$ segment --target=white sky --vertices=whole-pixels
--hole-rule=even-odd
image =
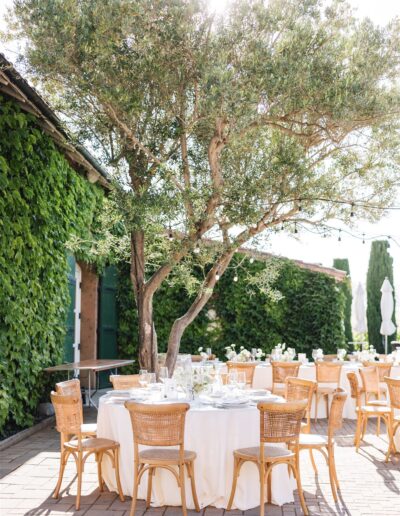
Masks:
[[[338,243],[337,236],[325,239],[300,230],[297,239],[281,233],[271,238],[265,249],[273,253],[314,263],[319,263],[331,267],[334,258],[349,258],[353,289],[360,282],[365,285],[370,249],[370,240],[366,240],[365,244],[358,240],[342,234],[342,241]],[[397,321],[400,325],[400,211],[393,211],[386,214],[381,221],[375,224],[360,222],[350,231],[355,234],[365,233],[367,238],[378,235],[391,235],[399,244],[397,245],[392,242],[390,252],[394,260],[394,279],[397,302]],[[347,0],[361,17],[368,16],[377,24],[385,24],[392,18],[400,15],[400,0]],[[12,0],[0,0],[0,30],[5,28],[4,15],[7,8],[12,5]],[[15,62],[17,55],[9,50],[17,51],[17,46],[9,42],[2,50],[10,61]],[[221,12],[229,0],[209,0],[211,8]],[[397,205],[400,205],[400,192],[399,194]]]

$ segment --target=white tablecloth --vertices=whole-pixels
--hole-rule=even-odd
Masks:
[[[233,473],[233,450],[240,448],[259,445],[259,413],[256,407],[221,409],[208,406],[194,406],[187,412],[185,432],[185,448],[196,452],[195,475],[198,496],[201,507],[212,505],[218,508],[226,508],[230,493]],[[131,424],[129,414],[123,404],[114,401],[107,395],[100,398],[97,432],[98,437],[112,438],[121,444],[120,474],[123,492],[127,495],[132,495],[133,479],[133,443]],[[253,464],[248,463],[243,465],[238,482],[233,508],[245,510],[259,506],[259,476],[257,467]],[[158,469],[153,481],[152,506],[174,505],[181,506],[179,490],[174,477],[169,471]],[[295,485],[293,478],[289,478],[287,466],[279,465],[272,470],[272,502],[279,505],[292,502]],[[109,489],[116,492],[115,476],[108,457],[104,457],[103,462],[104,479]],[[139,489],[138,499],[146,499],[147,477],[146,473],[142,479]],[[194,509],[189,479],[186,479],[186,493],[188,508]]]
[[[348,395],[343,414],[344,418],[352,419],[356,419],[355,408],[355,403],[351,396],[351,389],[347,377],[347,373],[355,371],[357,374],[361,364],[351,363],[345,363],[342,368],[340,383],[339,387],[344,388]],[[258,389],[259,388],[271,389],[272,385],[272,366],[269,364],[263,364],[256,367],[253,382],[253,387]],[[316,380],[316,373],[314,363],[300,366],[299,373],[299,378],[314,380]],[[326,410],[325,401],[321,399],[318,406],[318,418],[326,418]],[[400,376],[400,366],[393,366],[391,372],[391,377],[396,377]],[[315,399],[314,399],[311,413],[313,418],[315,413]],[[358,375],[360,384],[361,386],[361,377]]]

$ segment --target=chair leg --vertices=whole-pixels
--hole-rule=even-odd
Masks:
[[[151,498],[152,486],[153,472],[155,468],[149,468],[148,473],[148,479],[147,492],[146,505],[146,509],[150,508]]]
[[[317,475],[317,469],[314,458],[313,453],[313,451],[310,447],[309,452],[310,458],[315,475],[316,473]]]
[[[269,467],[267,468],[267,472],[265,472],[265,466],[263,463],[259,465],[260,487],[260,516],[264,516],[265,508],[265,476],[266,474],[268,480],[269,472]]]
[[[190,478],[191,483],[192,495],[195,507],[195,511],[200,512],[200,508],[196,489],[194,473],[194,463],[192,462],[188,462],[187,465],[188,474]]]
[[[270,470],[269,468],[267,471],[267,501],[270,505],[272,502],[272,466]]]
[[[134,516],[135,512],[136,503],[138,490],[138,465],[136,462],[134,465],[134,479],[132,497],[131,507],[130,512],[130,516]]]
[[[182,510],[183,516],[187,516],[186,497],[185,490],[185,486],[184,463],[180,465],[179,466],[179,470],[180,488],[181,496]]]
[[[319,397],[317,393],[315,395],[315,418],[314,420],[316,424],[317,421],[318,413],[318,409]]]
[[[378,416],[377,421],[377,430],[376,435],[379,436],[380,434],[380,428],[381,418],[382,417]]]
[[[362,423],[362,416],[361,412],[358,412],[357,415],[357,422],[355,434],[354,444],[356,448],[356,452],[358,452],[358,447],[359,449],[361,431]]]
[[[334,468],[333,463],[332,464],[333,459],[330,447],[327,448],[328,457],[328,461],[329,475],[332,493],[335,502],[339,501],[338,500],[336,488]]]
[[[387,463],[393,450],[395,454],[396,450],[394,443],[393,425],[393,421],[391,416],[388,417],[390,418],[385,419],[387,430],[389,444],[388,445],[388,450],[386,454],[385,461]]]
[[[240,463],[240,459],[236,457],[234,457],[234,461],[233,478],[231,492],[226,511],[227,510],[231,510],[237,485],[237,479],[239,475]]]
[[[116,480],[119,497],[122,502],[126,501],[125,500],[120,480],[119,467],[119,448],[115,448],[114,451],[114,465]]]
[[[368,418],[368,414],[364,414],[363,418],[362,433],[361,438],[363,441],[367,430]]]
[[[96,453],[97,471],[98,475],[99,491],[102,492],[103,492],[103,488],[102,469],[101,465],[102,461],[102,455],[104,455],[100,452],[98,453]]]
[[[333,469],[334,479],[336,485],[336,489],[339,491],[340,491],[340,487],[337,475],[336,468],[334,451],[334,447],[333,445],[331,451],[332,461],[332,465]]]
[[[326,416],[329,421],[329,396],[330,395],[326,394],[323,396],[325,397],[326,407]]]
[[[291,465],[294,475],[296,479],[297,487],[301,505],[302,507],[303,513],[307,516],[308,516],[308,509],[306,505],[302,488],[300,476],[300,472],[297,465],[298,461],[297,459],[295,464],[291,463]]]
[[[77,489],[76,503],[75,506],[77,511],[78,511],[80,507],[81,491],[82,485],[83,465],[83,459],[82,452],[78,452],[77,467],[78,478]]]
[[[62,482],[63,476],[69,453],[64,451],[62,452],[61,453],[60,462],[59,475],[56,487],[53,494],[53,498],[57,499],[59,496],[59,494]]]

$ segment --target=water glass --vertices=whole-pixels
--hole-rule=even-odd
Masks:
[[[242,390],[245,388],[246,384],[246,373],[244,372],[238,372],[237,375],[237,387]]]
[[[146,387],[148,383],[148,371],[143,369],[142,368],[139,372],[139,383],[142,387]]]
[[[228,374],[228,383],[229,387],[233,388],[237,386],[238,380],[238,373],[236,372],[231,372],[229,373]]]
[[[312,353],[312,357],[314,360],[315,361],[317,360],[319,353],[318,354],[318,349],[313,349]]]
[[[212,348],[208,347],[207,349],[206,347],[206,354],[208,355],[208,359],[210,359],[212,355]]]
[[[151,386],[157,383],[156,380],[156,373],[147,373],[147,377],[148,385]]]
[[[251,352],[252,360],[254,361],[256,358],[257,353],[257,349],[255,348],[251,348]]]
[[[159,378],[160,382],[164,383],[165,379],[166,379],[169,377],[168,372],[168,368],[164,366],[159,368]]]

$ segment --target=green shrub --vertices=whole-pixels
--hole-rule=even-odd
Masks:
[[[95,209],[102,199],[102,193],[99,188],[90,184],[71,167],[49,137],[37,126],[33,116],[23,113],[15,103],[0,96],[0,335],[0,432],[6,422],[28,427],[32,422],[37,405],[43,393],[48,391],[44,386],[47,378],[42,369],[62,359],[66,312],[68,306],[67,267],[65,243],[72,233],[83,237],[87,236]]]

